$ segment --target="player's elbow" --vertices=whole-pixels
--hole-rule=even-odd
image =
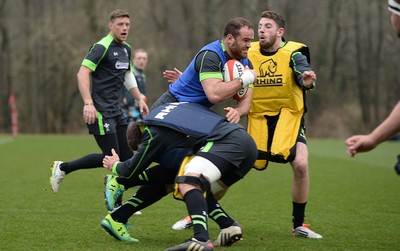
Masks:
[[[86,80],[84,79],[87,79],[87,74],[81,70],[79,72],[78,70],[77,77],[78,83],[82,83]]]
[[[209,101],[213,104],[216,104],[222,102],[224,99],[224,97],[219,95],[215,95],[215,94],[213,95],[208,95],[207,97]]]
[[[79,82],[80,79],[82,79],[81,75],[82,76],[81,70],[80,72],[79,70],[76,76]]]

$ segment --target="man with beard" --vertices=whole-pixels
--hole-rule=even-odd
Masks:
[[[202,104],[207,107],[210,107],[225,100],[231,99],[238,91],[247,86],[251,86],[256,78],[256,72],[250,69],[253,67],[247,57],[251,42],[254,38],[254,31],[251,22],[241,17],[237,17],[230,20],[225,24],[223,36],[221,40],[217,40],[204,46],[196,55],[186,69],[176,80],[172,78],[173,83],[169,85],[169,90],[162,95],[152,106],[152,109],[162,104],[174,102],[186,102]],[[241,98],[235,108],[229,107],[225,108],[226,116],[227,120],[232,123],[239,123],[240,117],[248,113],[251,96],[251,88],[249,88],[245,96]],[[246,68],[241,77],[226,83],[223,78],[223,68],[225,63],[231,59],[239,60]]]
[[[248,132],[256,142],[259,153],[258,159],[255,164],[255,168],[259,170],[265,169],[269,161],[284,163],[290,162],[293,171],[292,198],[293,211],[292,212],[293,228],[292,235],[297,236],[320,239],[322,236],[309,229],[309,224],[304,224],[305,210],[309,189],[308,156],[308,150],[306,142],[304,116],[307,110],[305,99],[307,91],[315,87],[316,73],[310,69],[310,57],[308,47],[303,44],[291,41],[286,41],[283,37],[285,30],[285,20],[279,13],[272,11],[263,11],[258,28],[259,41],[253,42],[249,51],[249,57],[257,73],[257,80],[254,84],[253,94],[248,121]]]

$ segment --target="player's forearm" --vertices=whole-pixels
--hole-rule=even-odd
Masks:
[[[237,105],[235,108],[238,112],[240,116],[241,117],[247,115],[249,112],[251,104],[252,92],[252,88],[248,88],[247,92],[246,93],[244,97],[239,100]]]
[[[134,98],[138,101],[142,100],[144,97],[140,92],[138,88],[139,87],[135,87],[129,90],[129,91]]]
[[[241,88],[242,86],[239,80],[237,79],[233,80],[229,82],[225,82],[219,79],[208,79],[202,81],[202,85],[205,93],[208,99],[211,103],[216,104],[229,99],[233,97]]]
[[[315,85],[313,81],[307,80],[309,81],[304,81],[303,74],[304,72],[308,72],[312,71],[311,67],[308,61],[306,56],[300,53],[295,53],[292,57],[291,67],[293,68],[296,83],[300,86],[308,90],[313,89]]]
[[[388,139],[393,136],[397,133],[400,132],[400,103],[399,101],[388,117],[375,129],[372,131],[371,136],[378,144]]]
[[[131,178],[132,176],[136,176],[144,171],[151,163],[151,162],[144,161],[140,159],[142,155],[142,154],[135,153],[134,157],[130,159],[123,162],[119,162],[115,168],[113,168],[113,173],[121,177],[127,178]]]

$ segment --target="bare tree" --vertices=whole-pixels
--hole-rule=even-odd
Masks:
[[[287,23],[285,39],[305,43],[310,48],[312,68],[318,73],[317,88],[308,96],[310,136],[325,137],[343,137],[361,129],[366,131],[378,123],[398,100],[400,86],[397,74],[399,57],[394,57],[400,49],[400,45],[391,27],[386,2],[370,0],[330,0],[326,1],[308,0],[296,1],[284,0],[278,1],[242,0],[202,0],[198,1],[172,0],[159,1],[151,0],[96,0],[74,1],[50,0],[35,1],[23,0],[0,0],[0,47],[2,51],[0,55],[0,132],[8,132],[10,127],[9,109],[7,105],[8,95],[16,93],[20,116],[20,132],[39,133],[68,133],[86,131],[81,115],[82,111],[82,102],[77,85],[76,74],[82,61],[90,46],[108,33],[107,20],[109,12],[117,8],[126,9],[131,15],[131,29],[128,41],[134,49],[140,47],[149,51],[149,63],[146,71],[148,79],[148,98],[150,106],[169,86],[162,76],[163,70],[177,67],[183,71],[198,50],[207,43],[221,38],[224,23],[234,16],[242,16],[252,21],[256,32],[260,15],[263,10],[273,9],[283,14]],[[222,111],[223,103],[215,109]]]

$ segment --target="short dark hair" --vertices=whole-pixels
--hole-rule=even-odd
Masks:
[[[126,134],[127,139],[128,143],[129,146],[132,151],[136,151],[141,142],[142,138],[142,132],[141,132],[139,124],[138,125],[135,121],[134,123],[128,126]]]
[[[282,15],[274,11],[265,11],[261,13],[261,18],[266,18],[274,20],[278,25],[281,28],[285,28],[285,23],[284,19]]]
[[[118,9],[113,11],[109,14],[109,22],[113,22],[116,18],[125,17],[130,18],[130,17],[129,13],[123,10]]]
[[[231,19],[225,24],[224,30],[223,37],[225,37],[229,34],[231,34],[235,39],[239,34],[239,30],[243,27],[247,27],[251,29],[253,29],[253,27],[252,23],[248,20],[244,18],[240,17],[236,17]]]

